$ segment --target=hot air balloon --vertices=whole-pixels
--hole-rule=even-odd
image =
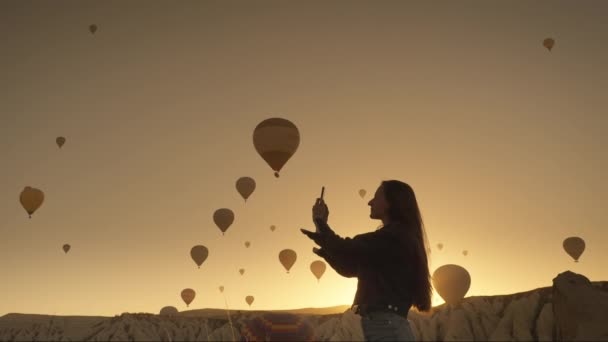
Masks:
[[[462,252],[464,256],[467,256],[468,252],[469,251],[465,250]]]
[[[443,246],[443,244],[442,243],[438,243],[437,246],[439,250],[442,250]]]
[[[254,297],[252,296],[248,296],[245,299],[246,301],[249,305],[250,307],[251,305],[254,301]]]
[[[164,316],[175,316],[179,313],[178,309],[172,306],[164,306],[160,311],[159,315]]]
[[[544,47],[548,49],[550,52],[553,47],[555,43],[554,39],[550,38],[548,38],[543,41],[543,43]]]
[[[20,195],[20,202],[28,214],[30,219],[33,213],[41,206],[44,200],[44,193],[39,189],[26,186]]]
[[[229,209],[225,208],[221,208],[221,209],[216,210],[213,217],[215,223],[220,229],[222,231],[223,235],[230,226],[234,221],[234,213]]]
[[[239,269],[240,274],[243,275],[245,271],[245,270],[241,268],[242,269]]]
[[[318,280],[319,281],[326,269],[326,264],[322,261],[317,260],[311,263],[310,268],[312,272]]]
[[[197,264],[199,269],[200,269],[200,267],[207,258],[208,256],[208,250],[205,246],[201,245],[197,245],[193,247],[192,248],[190,254],[195,263]]]
[[[185,288],[181,293],[181,297],[188,307],[189,305],[194,299],[196,294],[194,290],[189,288]]]
[[[577,263],[579,258],[585,250],[585,243],[583,239],[579,237],[567,237],[563,242],[563,248]]]
[[[89,26],[89,30],[92,34],[96,34],[94,33],[96,32],[98,28],[97,25],[93,24]]]
[[[366,190],[362,189],[360,189],[359,192],[360,197],[363,198],[366,194]]]
[[[222,294],[224,290],[224,286],[219,286],[219,289]]]
[[[241,341],[314,341],[320,339],[315,339],[314,329],[306,317],[299,315],[287,313],[267,313],[267,314],[249,319],[243,320],[241,327]]]
[[[462,300],[468,291],[471,281],[470,276],[466,269],[458,265],[449,264],[439,267],[433,274],[433,286],[446,303],[451,304],[455,304]]]
[[[256,187],[256,184],[254,179],[249,177],[242,177],[237,180],[236,184],[236,188],[237,190],[241,195],[244,198],[245,202],[254,191]]]
[[[56,143],[60,149],[65,143],[66,141],[66,138],[61,136],[56,138]]]
[[[249,248],[250,247],[250,243],[251,242],[247,241],[245,243],[246,248]]]
[[[275,177],[279,178],[279,172],[296,151],[300,142],[300,135],[298,129],[291,121],[281,118],[271,118],[263,121],[256,126],[253,135],[253,141],[255,149],[258,153],[275,172]]]
[[[67,253],[70,249],[72,247],[68,244],[64,244],[63,247],[64,252],[67,254]]]
[[[276,228],[276,226],[275,225],[271,225],[270,228],[270,230],[274,232]]]
[[[283,249],[279,254],[279,259],[281,263],[287,271],[288,274],[290,272],[289,271],[294,264],[297,258],[297,256],[296,252],[290,249]]]

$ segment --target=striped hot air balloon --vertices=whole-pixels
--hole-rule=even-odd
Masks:
[[[300,142],[300,135],[298,129],[291,121],[281,118],[271,118],[263,121],[256,126],[253,135],[253,141],[255,149],[258,153],[275,172],[275,177],[279,178],[279,172],[296,151]]]
[[[298,315],[286,313],[266,313],[268,314],[245,321],[241,330],[241,341],[313,341],[314,337],[314,331],[311,325]]]

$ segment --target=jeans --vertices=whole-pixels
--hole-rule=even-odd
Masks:
[[[364,335],[366,341],[416,341],[407,318],[392,312],[388,312],[374,311],[376,312],[371,312],[361,317],[361,322]]]

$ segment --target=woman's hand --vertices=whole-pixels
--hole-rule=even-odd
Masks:
[[[312,214],[313,222],[317,219],[320,219],[322,222],[327,223],[329,212],[328,208],[323,199],[319,198],[317,198],[317,200],[313,206],[312,210]]]

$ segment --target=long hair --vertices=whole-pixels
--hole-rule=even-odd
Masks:
[[[413,239],[415,260],[413,260],[415,276],[415,283],[413,287],[413,305],[420,311],[429,311],[431,308],[432,287],[431,282],[431,276],[429,271],[430,257],[426,255],[430,252],[427,236],[422,218],[415,194],[411,186],[403,182],[396,180],[384,180],[381,184],[387,202],[389,206],[387,214],[390,222],[403,222],[408,230],[404,235],[409,239]]]

